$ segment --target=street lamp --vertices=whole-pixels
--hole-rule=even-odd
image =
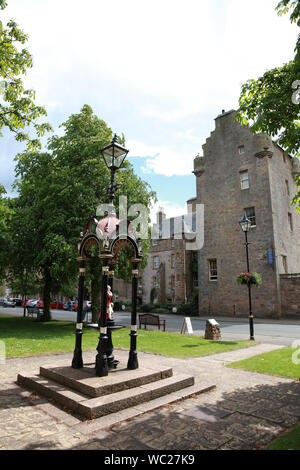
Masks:
[[[248,274],[250,272],[249,257],[248,244],[249,246],[248,237],[248,232],[250,231],[251,227],[251,221],[244,214],[244,216],[239,222],[240,226],[242,230],[245,234],[246,260],[247,258],[247,270]],[[250,340],[254,340],[254,330],[252,309],[251,290],[251,284],[249,281],[247,285],[248,286],[249,306],[249,316],[250,336]]]
[[[116,367],[119,361],[114,360],[111,333],[123,327],[115,324],[108,307],[110,303],[113,286],[114,267],[118,261],[120,251],[126,246],[130,249],[131,254],[129,260],[132,266],[132,300],[130,346],[127,368],[131,370],[139,368],[136,348],[137,332],[137,305],[138,267],[142,260],[142,240],[128,220],[118,220],[114,205],[115,190],[121,185],[114,183],[115,173],[122,165],[129,151],[120,144],[115,133],[111,143],[100,151],[107,167],[111,172],[110,184],[106,190],[109,198],[109,208],[107,216],[99,221],[93,218],[87,223],[86,233],[81,233],[78,248],[78,259],[80,263],[78,293],[78,311],[76,329],[76,340],[72,368],[83,368],[82,351],[82,330],[83,324],[82,319],[83,293],[85,274],[85,266],[90,257],[88,251],[91,245],[97,245],[99,250],[99,257],[102,261],[102,296],[100,317],[97,325],[93,325],[100,333],[95,364],[96,375],[100,377],[108,375],[108,370]],[[125,234],[121,227],[126,228]],[[110,285],[111,290],[107,292]]]
[[[101,152],[107,167],[111,172],[111,179],[109,187],[107,189],[109,196],[109,203],[112,204],[114,197],[114,191],[120,186],[114,184],[114,177],[116,172],[122,165],[129,151],[125,148],[119,144],[116,133],[111,143],[107,146],[102,149]]]

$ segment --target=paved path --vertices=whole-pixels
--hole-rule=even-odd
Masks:
[[[26,358],[12,358],[7,360],[5,365],[0,366],[0,450],[9,449],[86,449],[109,450],[191,450],[214,449],[255,449],[262,448],[276,437],[300,421],[300,381],[234,369],[225,367],[226,363],[282,347],[268,344],[259,344],[246,349],[203,357],[188,359],[174,359],[146,353],[139,353],[139,361],[157,361],[161,364],[172,366],[174,371],[194,374],[196,381],[214,382],[218,385],[215,390],[134,418],[104,429],[101,418],[87,422],[83,422],[63,410],[19,387],[14,382],[19,371],[37,373],[40,365],[71,363],[72,353]],[[95,351],[84,352],[84,362],[93,362]],[[120,419],[130,419],[130,413],[120,412]],[[115,350],[115,355],[128,355],[127,351]]]

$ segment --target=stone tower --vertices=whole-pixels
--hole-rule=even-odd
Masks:
[[[299,215],[290,203],[297,190],[293,177],[300,172],[298,162],[286,154],[266,134],[252,134],[248,127],[242,127],[234,119],[235,111],[224,112],[215,119],[215,129],[203,146],[203,157],[196,157],[194,161],[194,172],[197,183],[197,203],[204,204],[204,247],[198,252],[199,315],[227,315],[246,316],[248,312],[248,291],[246,287],[237,285],[236,276],[241,272],[246,271],[245,239],[238,222],[245,212],[252,222],[252,227],[248,236],[250,261],[250,271],[255,271],[261,274],[263,283],[261,287],[252,289],[254,316],[281,317],[280,274],[300,273],[300,224]]]

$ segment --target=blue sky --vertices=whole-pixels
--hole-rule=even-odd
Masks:
[[[278,17],[275,11],[277,0],[128,0],[8,0],[8,7],[0,14],[4,24],[12,17],[29,36],[27,47],[33,56],[35,66],[26,74],[25,85],[36,90],[36,102],[46,107],[49,121],[57,133],[60,124],[86,104],[118,134],[124,132],[130,160],[139,176],[148,181],[157,193],[159,201],[153,212],[161,205],[169,217],[185,212],[186,199],[195,196],[195,178],[192,173],[194,156],[202,153],[202,146],[214,127],[214,119],[223,110],[237,108],[241,84],[250,78],[256,78],[267,69],[283,64],[293,57],[298,28],[290,24],[288,16]],[[14,174],[14,155],[24,147],[14,142],[13,136],[5,133],[0,145],[0,181],[10,192]]]

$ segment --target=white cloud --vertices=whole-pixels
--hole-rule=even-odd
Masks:
[[[76,89],[78,93],[84,94],[92,82],[96,91],[96,82],[104,79],[108,83],[118,81],[124,88],[131,87],[147,96],[152,96],[158,102],[140,105],[141,113],[146,116],[168,121],[172,121],[203,112],[208,109],[225,107],[223,103],[230,102],[229,108],[234,107],[241,82],[246,79],[291,58],[296,39],[297,27],[290,24],[287,16],[278,18],[275,11],[277,0],[251,0],[227,0],[220,6],[220,0],[208,1],[190,0],[184,3],[180,0],[154,0],[150,2],[137,0],[126,2],[122,0],[90,0],[83,5],[81,0],[11,0],[3,14],[7,17],[13,16],[30,36],[28,46],[34,57],[34,68],[30,74],[30,79],[35,86],[41,99],[48,104],[55,102],[55,96],[70,98]],[[95,100],[105,91],[98,88]],[[161,99],[168,100],[168,104],[162,104]]]
[[[193,168],[193,160],[214,127],[213,118],[224,109],[228,110],[237,107],[241,83],[262,74],[267,69],[281,64],[293,58],[298,27],[290,24],[288,15],[279,18],[274,10],[279,0],[188,0],[147,0],[89,0],[84,3],[80,0],[9,0],[7,8],[0,15],[6,21],[13,17],[30,38],[26,46],[33,55],[34,65],[27,75],[26,84],[36,90],[37,103],[46,106],[55,126],[86,103],[90,103],[95,112],[113,128],[124,130],[130,155],[146,156],[144,171],[168,175],[189,175]]]
[[[127,144],[130,149],[130,156],[135,157],[141,157],[146,158],[144,167],[142,168],[145,174],[152,172],[170,177],[174,175],[189,175],[193,170],[193,163],[196,153],[183,153],[166,146],[148,146],[143,143],[129,140]]]

